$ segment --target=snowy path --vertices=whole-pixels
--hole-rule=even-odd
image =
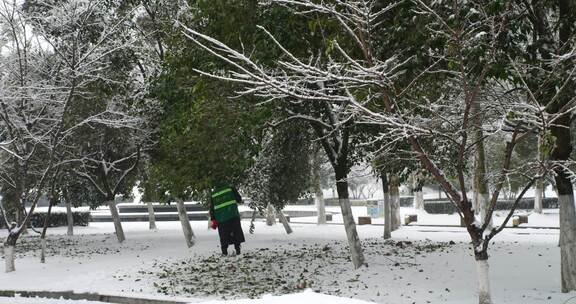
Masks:
[[[322,258],[307,260],[311,268],[323,263],[319,269],[330,275],[332,282],[324,276],[309,276],[310,280],[316,282],[312,287],[326,293],[382,303],[402,304],[407,303],[475,303],[475,281],[473,260],[467,244],[468,237],[463,228],[419,227],[405,227],[393,233],[394,243],[386,244],[380,240],[382,226],[358,226],[359,235],[364,239],[369,267],[353,271],[351,263],[345,261],[346,252],[342,245],[345,240],[344,228],[338,225],[318,226],[307,224],[293,224],[294,234],[286,236],[280,224],[270,228],[258,221],[254,235],[247,234],[249,222],[243,222],[248,242],[244,245],[246,256],[260,257],[271,265],[276,264],[270,255],[259,255],[263,248],[276,253],[286,251],[285,255],[279,256],[292,272],[291,277],[296,281],[303,264],[294,253],[311,252],[329,245],[340,259],[328,260]],[[188,263],[200,267],[206,266],[206,259],[219,252],[216,232],[207,229],[205,222],[191,222],[199,241],[195,247],[187,250],[178,222],[158,222],[159,231],[147,231],[147,223],[124,223],[127,241],[119,245],[112,234],[112,223],[94,223],[89,227],[77,228],[78,235],[71,238],[64,236],[65,228],[50,229],[51,252],[47,259],[47,264],[39,264],[37,251],[18,258],[15,273],[4,274],[4,263],[0,264],[0,289],[96,291],[102,293],[163,298],[153,283],[160,285],[164,282],[157,277],[171,264]],[[538,229],[506,230],[497,237],[491,251],[491,274],[496,303],[562,303],[571,296],[559,293],[559,272],[558,231]],[[456,244],[429,253],[421,252],[418,246],[452,241]],[[196,302],[209,300],[205,295],[193,297],[183,293],[174,298]],[[37,242],[27,237],[21,245],[36,248]],[[403,244],[401,250],[397,248],[399,240],[412,242]],[[0,237],[5,237],[5,231],[1,231]],[[189,283],[200,285],[198,280]],[[304,245],[311,250],[301,250]],[[336,285],[345,287],[336,290]]]

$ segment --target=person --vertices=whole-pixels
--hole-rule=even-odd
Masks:
[[[233,244],[234,246],[236,255],[241,255],[241,243],[245,242],[243,231],[241,226],[240,215],[238,211],[238,204],[242,203],[242,199],[237,190],[233,187],[226,185],[222,185],[215,188],[210,197],[210,213],[211,225],[213,229],[218,229],[222,253],[222,255],[228,255],[228,246]]]

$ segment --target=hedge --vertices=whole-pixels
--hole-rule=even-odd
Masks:
[[[383,199],[350,199],[351,206],[366,206],[368,201],[380,201]],[[413,196],[401,196],[400,199],[400,207],[413,207]],[[314,205],[314,200],[311,198],[304,198],[306,199],[301,199],[294,203],[294,205]],[[338,198],[325,198],[324,201],[326,206],[339,206]]]
[[[451,202],[448,201],[444,200],[425,200],[424,207],[427,212],[431,214],[451,214],[456,212],[456,206]],[[534,198],[524,198],[520,200],[517,209],[522,210],[529,210],[533,209],[534,205]],[[555,209],[559,208],[558,200],[554,197],[550,198],[543,198],[543,209]],[[514,202],[513,200],[499,200],[496,205],[495,210],[509,210],[513,206]]]
[[[49,227],[54,227],[67,226],[67,213],[58,212],[56,213],[51,213],[49,221]],[[91,220],[91,215],[89,211],[85,211],[83,212],[72,212],[75,226],[87,226]],[[45,218],[47,214],[46,212],[35,212],[32,217],[29,224],[33,227],[43,227]],[[0,228],[5,228],[5,222],[2,218],[0,221]]]

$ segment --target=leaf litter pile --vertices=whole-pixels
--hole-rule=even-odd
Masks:
[[[327,243],[297,244],[290,243],[273,248],[263,248],[248,250],[238,257],[223,257],[218,254],[190,259],[167,262],[156,261],[153,268],[139,271],[141,275],[152,276],[153,284],[159,294],[203,297],[215,297],[224,299],[245,298],[255,298],[265,294],[281,295],[310,288],[317,292],[340,296],[354,296],[361,292],[363,295],[377,298],[381,296],[379,289],[375,284],[383,271],[397,273],[393,280],[403,280],[401,274],[407,271],[422,273],[421,264],[428,253],[446,254],[453,250],[454,242],[437,242],[423,241],[419,242],[366,239],[362,245],[367,262],[373,261],[374,265],[354,270],[350,259],[347,245],[342,242]]]
[[[46,257],[62,257],[90,259],[97,255],[101,255],[120,254],[128,250],[135,251],[140,251],[148,248],[150,246],[143,244],[139,244],[133,248],[117,243],[115,234],[95,234],[93,235],[76,235],[72,236],[54,235],[47,237],[46,242],[47,243],[46,252]],[[34,234],[29,234],[20,238],[16,247],[16,253],[19,259],[25,256],[39,257],[41,250],[41,240],[39,236]],[[3,249],[0,245],[1,260],[4,258]]]

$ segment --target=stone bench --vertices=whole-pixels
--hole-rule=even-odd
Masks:
[[[417,215],[415,214],[404,215],[404,225],[408,225],[413,222],[417,222]]]
[[[516,215],[512,217],[512,225],[513,227],[517,227],[521,224],[528,223],[528,215]]]
[[[367,225],[371,224],[371,217],[367,216],[359,216],[358,219],[358,225]]]

